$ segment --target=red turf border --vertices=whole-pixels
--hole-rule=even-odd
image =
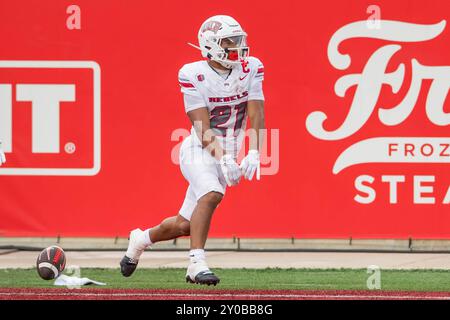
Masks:
[[[440,299],[450,300],[450,292],[373,291],[358,291],[344,290],[340,291],[320,290],[284,290],[280,291],[270,290],[177,290],[161,290],[155,289],[151,290],[129,289],[97,289],[87,288],[77,289],[55,288],[0,288],[0,300],[419,300]]]

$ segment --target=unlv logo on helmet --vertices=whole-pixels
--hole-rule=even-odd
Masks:
[[[205,23],[202,29],[202,32],[211,31],[215,34],[219,31],[222,25],[222,23],[217,21],[209,21]]]

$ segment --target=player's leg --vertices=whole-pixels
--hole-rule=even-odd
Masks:
[[[205,284],[217,284],[220,280],[214,273],[210,271],[206,263],[206,257],[204,249],[213,213],[225,193],[226,183],[221,172],[220,166],[207,150],[203,149],[201,145],[195,142],[195,137],[189,136],[183,143],[180,149],[180,168],[185,178],[189,183],[189,189],[192,191],[190,201],[185,203],[180,211],[181,215],[191,222],[190,227],[191,245],[191,249],[189,253],[190,261],[186,276],[186,280],[191,282]]]
[[[199,199],[195,208],[190,222],[191,242],[191,249],[204,249],[210,226],[211,221],[214,211],[222,199],[223,198],[223,194],[214,191],[206,194]]]
[[[171,240],[183,236],[190,236],[190,222],[180,215],[167,218],[158,225],[150,229],[143,231],[145,232],[149,232],[149,237],[151,244],[162,241]]]
[[[186,192],[185,198],[177,216],[167,218],[159,225],[153,228],[149,229],[149,240],[153,243],[161,241],[174,239],[181,236],[186,236],[190,235],[190,219],[195,208],[197,204],[197,200],[195,194],[190,185]]]
[[[204,195],[199,199],[195,208],[192,214],[190,229],[191,235],[190,263],[187,270],[186,279],[187,282],[211,285],[211,284],[215,285],[221,281],[209,268],[206,262],[206,258],[204,249],[207,238],[212,217],[215,210],[218,205],[223,198],[223,194],[219,192],[213,191]]]
[[[139,259],[146,248],[157,242],[174,239],[181,236],[185,236],[189,235],[190,229],[190,224],[189,220],[197,203],[195,195],[190,186],[187,190],[184,202],[180,211],[179,215],[167,218],[158,225],[152,228],[143,231],[140,229],[136,229],[131,232],[129,238],[129,245],[126,253],[120,262],[121,272],[125,277],[131,276],[137,267]]]
[[[189,235],[190,228],[189,221],[179,215],[164,219],[159,225],[143,231],[140,229],[135,229],[130,233],[128,249],[125,255],[120,262],[121,270],[122,274],[127,277],[132,275],[131,274],[135,271],[140,257],[144,251],[154,243],[167,240],[171,240],[183,236]]]

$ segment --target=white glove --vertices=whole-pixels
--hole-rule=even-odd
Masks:
[[[240,169],[242,170],[242,173],[246,179],[251,181],[256,171],[256,179],[260,181],[260,155],[258,151],[256,150],[249,150],[249,151],[247,155],[242,161],[240,165]]]
[[[0,166],[4,163],[6,163],[6,158],[4,153],[2,149],[1,140],[0,142]]]
[[[220,163],[221,169],[225,178],[227,185],[231,187],[238,184],[240,180],[241,176],[241,171],[238,165],[232,156],[228,154],[226,154],[220,159]]]

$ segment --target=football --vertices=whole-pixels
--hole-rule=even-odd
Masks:
[[[57,246],[51,246],[44,249],[39,255],[37,259],[37,271],[40,277],[45,280],[51,280],[57,278],[64,270],[66,263],[66,258],[63,249]]]

